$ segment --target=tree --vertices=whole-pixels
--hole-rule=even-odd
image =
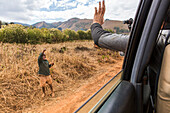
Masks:
[[[52,37],[52,42],[54,43],[58,42],[62,42],[63,35],[61,31],[57,29],[53,28],[51,29],[50,30],[51,35],[52,33],[51,37],[52,35],[51,39]]]
[[[87,40],[91,40],[92,38],[91,34],[91,30],[90,29],[86,31],[87,36]]]
[[[7,25],[9,24],[5,22],[5,25]]]
[[[65,29],[63,32],[64,34],[69,36],[68,40],[71,41],[80,39],[79,38],[79,34],[78,33],[74,31],[69,29]]]
[[[23,26],[21,25],[16,25],[18,24],[14,25],[9,25],[5,27],[4,26],[3,33],[3,37],[2,41],[5,42],[12,43],[16,42],[17,43],[27,43],[28,39],[27,38],[27,33]]]
[[[63,32],[59,30],[56,28],[49,29],[45,28],[40,29],[38,28],[33,28],[32,26],[30,27],[26,27],[22,25],[14,24],[9,24],[8,26],[4,26],[3,29],[0,29],[0,41],[6,43],[28,43],[32,44],[45,43],[55,43],[68,41],[79,40],[79,39],[84,40],[90,40],[92,39],[91,34],[91,30],[83,31],[80,30],[76,32],[76,31],[68,29],[65,29]]]
[[[79,39],[84,40],[82,39],[87,39],[87,33],[85,31],[79,30],[77,32],[79,35]]]
[[[14,22],[10,22],[10,24],[14,24]]]

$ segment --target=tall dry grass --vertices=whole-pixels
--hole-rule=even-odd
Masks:
[[[43,102],[49,101],[49,97],[41,98],[41,89],[39,86],[39,80],[37,72],[38,72],[38,65],[37,60],[40,52],[45,48],[47,49],[46,54],[49,62],[54,62],[55,65],[50,69],[52,75],[54,75],[54,80],[53,84],[56,96],[60,96],[63,94],[62,91],[68,88],[71,88],[74,84],[80,80],[86,80],[90,77],[94,75],[99,68],[101,64],[106,63],[115,63],[116,59],[120,56],[115,52],[99,49],[93,49],[93,41],[84,41],[82,42],[71,42],[56,44],[31,45],[9,44],[5,44],[1,43],[0,46],[0,102],[0,111],[5,112],[22,112],[23,109],[33,107],[38,104],[43,104]],[[66,48],[60,52],[63,47]],[[49,92],[47,89],[47,95]]]

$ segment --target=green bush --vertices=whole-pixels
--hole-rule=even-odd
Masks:
[[[87,39],[87,33],[85,31],[79,30],[77,32],[79,35],[79,39],[83,40],[86,39]]]
[[[40,40],[43,36],[42,31],[39,29],[33,28],[35,29],[27,29],[28,37],[28,42],[32,44],[36,44],[40,42]]]
[[[52,33],[51,37],[52,35],[51,39],[52,37],[52,42],[56,43],[57,42],[62,42],[63,39],[63,35],[61,31],[57,29],[53,29],[55,28],[51,29],[50,30],[51,35]]]
[[[69,29],[65,29],[63,32],[64,34],[69,36],[68,41],[78,40],[79,38],[79,34],[78,33],[74,31]]]
[[[40,42],[47,43],[51,43],[52,41],[50,32],[47,28],[43,28],[41,29],[42,33],[42,39],[41,37]]]
[[[91,40],[92,38],[91,34],[91,30],[90,29],[86,31],[87,37],[86,38],[87,40]]]
[[[68,41],[69,39],[69,35],[63,34],[62,42]]]
[[[80,31],[82,30],[76,31],[78,32],[68,29],[64,29],[66,30],[61,31],[55,28],[50,29],[44,28],[40,29],[32,27],[25,27],[21,25],[14,24],[10,24],[8,25],[4,25],[0,30],[0,42],[9,43],[28,43],[32,44],[45,43],[56,43],[68,41],[79,40],[90,40],[92,39],[91,35],[91,31],[90,30],[84,31]]]
[[[3,29],[0,29],[0,42],[3,42]]]
[[[27,32],[22,25],[19,25],[12,24],[5,26],[1,32],[2,34],[1,33],[2,40],[1,38],[2,42],[15,43],[13,42],[20,43],[27,43],[28,42],[27,33]]]

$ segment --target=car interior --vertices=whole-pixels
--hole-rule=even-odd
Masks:
[[[122,71],[118,74],[97,92],[84,104],[74,113],[88,112],[93,113],[136,113],[169,113],[170,111],[170,62],[170,29],[170,9],[169,0],[141,0],[138,7],[134,21],[126,53],[124,60],[124,65],[123,63]],[[97,99],[95,97],[99,95],[114,79],[114,78],[120,76],[121,76],[119,81],[114,84],[112,88],[105,90],[105,93],[99,100],[95,105],[91,104]],[[164,36],[165,43],[162,47],[156,46],[161,36]],[[152,68],[152,64],[158,64],[158,73]],[[154,53],[157,48],[159,50],[159,54],[157,55]],[[154,57],[160,59],[156,59],[156,62],[152,61]]]
[[[162,52],[162,56],[161,60],[159,73],[158,73],[156,77],[155,92],[154,90],[155,94],[156,95],[152,95],[154,96],[156,109],[155,111],[158,113],[165,113],[170,112],[170,82],[170,69],[169,71],[170,63],[169,65],[170,59],[170,44],[169,40],[170,34],[170,26],[169,28],[170,20],[170,7],[168,11],[168,12],[165,18],[165,22],[163,27],[162,30],[166,30],[167,32],[167,34],[165,34],[166,39],[164,48]]]

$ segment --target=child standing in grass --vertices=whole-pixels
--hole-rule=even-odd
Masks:
[[[38,73],[40,77],[40,85],[42,88],[42,93],[43,91],[42,97],[46,96],[45,95],[45,89],[46,83],[50,86],[51,92],[52,97],[54,97],[54,94],[52,84],[52,77],[51,77],[49,68],[53,66],[55,64],[53,63],[49,64],[48,60],[46,58],[45,52],[46,50],[45,48],[42,53],[41,52],[38,58],[39,72]]]

